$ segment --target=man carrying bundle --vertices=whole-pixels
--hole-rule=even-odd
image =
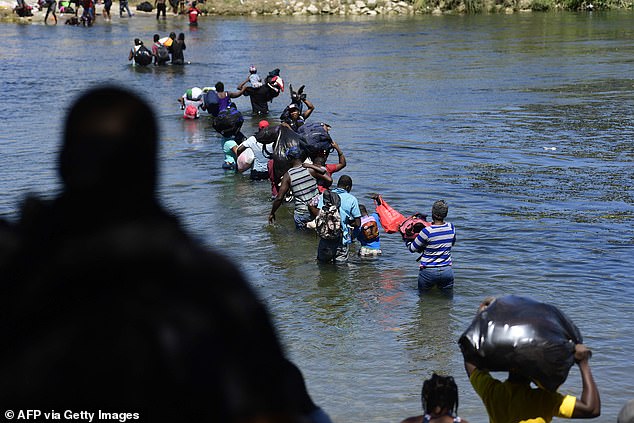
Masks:
[[[599,393],[591,372],[589,364],[591,352],[585,345],[577,342],[574,346],[574,361],[578,366],[581,373],[583,390],[580,398],[568,395],[563,395],[553,389],[549,390],[539,387],[535,388],[531,387],[531,379],[515,369],[510,369],[508,378],[503,382],[492,377],[487,370],[481,369],[471,362],[465,353],[464,334],[460,341],[465,357],[464,365],[471,383],[476,392],[481,398],[486,408],[491,423],[550,423],[553,417],[570,418],[593,418],[599,416],[601,407]],[[488,297],[480,306],[477,318],[495,302],[495,298]],[[507,344],[500,347],[507,348]],[[500,340],[494,341],[503,344]],[[469,334],[470,328],[465,334]],[[532,325],[527,323],[523,326]]]

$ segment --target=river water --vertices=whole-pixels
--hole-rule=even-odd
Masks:
[[[486,411],[467,381],[456,342],[485,295],[525,295],[558,306],[576,322],[594,354],[591,364],[603,399],[603,413],[596,422],[614,422],[622,404],[634,396],[634,279],[634,119],[634,15],[630,12],[374,18],[305,17],[203,18],[199,29],[189,29],[182,17],[160,22],[139,16],[89,28],[35,25],[0,25],[3,46],[0,63],[3,99],[0,105],[0,216],[13,220],[20,199],[28,191],[48,195],[60,188],[54,167],[65,111],[77,93],[96,84],[117,83],[134,89],[153,103],[161,125],[161,198],[166,206],[181,216],[189,231],[238,262],[269,307],[289,356],[302,368],[315,401],[338,422],[394,422],[419,412],[420,383],[434,371],[454,375],[460,387],[460,414],[472,422],[486,422]],[[346,267],[319,266],[315,262],[317,237],[294,232],[290,209],[281,208],[276,226],[268,226],[269,187],[223,171],[220,143],[208,120],[184,121],[175,101],[188,87],[212,85],[221,79],[230,90],[246,77],[249,64],[256,64],[262,74],[279,67],[287,84],[302,85],[317,108],[311,119],[328,122],[349,161],[344,173],[354,178],[353,194],[370,207],[369,193],[378,192],[403,213],[428,212],[435,199],[446,199],[458,238],[454,251],[456,286],[453,300],[434,293],[421,298],[416,290],[417,264],[396,235],[382,235],[383,257],[369,262],[353,257]],[[126,59],[133,38],[140,37],[149,45],[153,33],[185,32],[187,67],[132,69]],[[582,382],[575,367],[561,390],[579,396]],[[236,101],[246,116],[245,133],[252,134],[257,126],[245,97]],[[272,114],[277,117],[289,100],[288,91],[271,103]]]

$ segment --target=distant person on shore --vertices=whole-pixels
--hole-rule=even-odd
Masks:
[[[197,8],[197,4],[196,1],[193,1],[187,12],[188,17],[190,26],[197,26],[198,24],[198,17],[202,12]]]
[[[92,26],[95,20],[95,4],[93,0],[82,0],[81,2],[83,9],[82,16],[81,14],[80,20],[83,26]]]
[[[156,20],[159,20],[159,18],[162,12],[163,19],[166,19],[166,0],[155,0],[156,14]]]
[[[48,24],[48,20],[49,14],[52,14],[55,24],[57,24],[56,7],[57,9],[57,1],[53,0],[46,0],[45,5],[46,3],[47,9],[44,20],[45,24]]]
[[[104,0],[103,4],[104,4],[103,10],[102,13],[104,17],[104,20],[111,21],[111,13],[110,13],[112,5],[112,0]]]
[[[120,0],[119,10],[120,12],[120,18],[124,17],[123,16],[123,12],[126,11],[129,18],[132,17],[132,13],[130,11],[129,7],[128,0]]]
[[[380,243],[380,232],[382,228],[380,224],[380,220],[378,214],[374,213],[369,215],[366,206],[360,203],[359,207],[361,214],[360,226],[353,230],[353,238],[358,240],[361,246],[358,252],[359,257],[374,257],[382,254]]]
[[[432,205],[432,225],[423,228],[413,242],[406,244],[411,253],[421,253],[418,281],[418,289],[422,292],[429,291],[435,285],[445,293],[451,293],[454,285],[454,276],[452,264],[451,250],[456,241],[456,232],[453,224],[444,220],[448,213],[448,207],[445,201],[439,200]]]
[[[400,423],[468,423],[467,420],[458,417],[458,388],[452,376],[440,376],[434,373],[430,379],[424,381],[421,394],[422,409],[424,414],[419,416],[411,417],[404,420]]]

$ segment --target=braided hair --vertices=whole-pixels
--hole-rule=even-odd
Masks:
[[[432,377],[424,382],[422,389],[421,396],[423,411],[428,414],[433,412],[438,407],[447,410],[454,415],[457,415],[458,407],[458,388],[452,376],[440,376],[433,372]]]

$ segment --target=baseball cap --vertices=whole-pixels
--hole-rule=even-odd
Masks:
[[[258,125],[259,129],[263,129],[269,127],[269,122],[266,120],[261,120]]]
[[[294,110],[299,110],[299,108],[296,103],[291,103],[288,107],[288,109],[289,111]]]

